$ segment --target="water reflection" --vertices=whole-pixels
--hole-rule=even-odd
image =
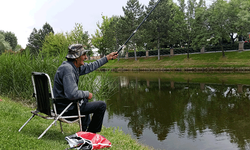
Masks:
[[[199,141],[195,140],[204,135],[204,139],[208,138],[213,139],[205,141],[198,147],[193,147],[187,148],[188,145],[183,145],[183,147],[176,146],[176,143],[168,143],[168,147],[172,149],[224,149],[226,145],[215,145],[215,141],[219,140],[224,140],[236,145],[240,149],[246,149],[249,147],[250,133],[250,103],[249,98],[250,90],[250,86],[241,84],[231,85],[223,83],[218,84],[202,83],[193,83],[189,81],[183,82],[177,82],[160,78],[152,79],[144,79],[137,77],[133,77],[119,76],[118,85],[118,91],[111,99],[107,101],[109,120],[114,116],[118,116],[127,121],[127,127],[132,130],[133,135],[139,139],[143,137],[143,133],[147,130],[151,130],[157,137],[157,141],[171,141],[172,134],[178,135],[178,139],[174,141],[182,144],[183,140],[190,139],[194,141],[199,145]],[[157,148],[166,148],[166,144],[160,147],[155,143],[150,146]],[[227,145],[231,149],[235,149],[231,146]],[[207,132],[211,133],[208,136]]]

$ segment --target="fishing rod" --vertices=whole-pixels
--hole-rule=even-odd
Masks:
[[[159,3],[161,0],[158,0],[158,1],[154,7],[153,8],[143,20],[140,24],[136,29],[130,36],[122,46],[120,46],[117,52],[118,55],[120,51],[124,48],[127,43],[134,35],[140,27],[145,21],[156,7]]]

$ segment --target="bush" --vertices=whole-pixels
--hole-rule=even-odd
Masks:
[[[5,51],[5,47],[3,43],[1,41],[0,43],[0,55]]]
[[[160,49],[160,55],[170,55],[170,49]],[[151,51],[147,51],[149,52],[149,56],[159,55],[158,54],[158,50],[149,50]]]
[[[64,35],[63,33],[59,33],[54,35],[55,34],[51,33],[45,37],[45,40],[42,46],[42,48],[41,52],[44,57],[45,55],[52,56],[56,56],[61,53],[62,53],[66,54],[68,51],[68,47],[70,44],[70,43]]]
[[[244,43],[244,49],[250,49],[250,43]]]
[[[146,56],[146,51],[137,51],[136,54],[137,57]],[[135,57],[134,54],[134,52],[129,52],[128,55],[128,57]]]
[[[238,50],[238,48],[239,44],[237,43],[233,43],[235,44],[224,44],[223,46],[223,50],[226,50],[224,51],[229,50]],[[213,52],[217,51],[221,51],[221,46],[219,45],[213,45],[211,46],[206,46],[205,49],[206,52],[211,52],[209,51]]]
[[[237,42],[238,43],[230,44],[223,45],[223,49],[226,50],[238,50],[239,46],[239,43]]]

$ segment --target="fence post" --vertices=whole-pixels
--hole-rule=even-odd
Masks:
[[[173,56],[174,54],[174,48],[171,48],[170,51],[170,56]]]
[[[200,53],[205,53],[205,48],[204,45],[200,51]]]
[[[243,93],[243,85],[242,84],[238,84],[237,87],[237,92],[239,93]]]
[[[125,59],[128,59],[128,52],[126,52]]]
[[[200,88],[202,91],[205,90],[205,83],[200,83]]]
[[[244,51],[244,41],[239,41],[239,47],[238,51]]]
[[[148,50],[146,50],[146,57],[150,56],[148,54]]]

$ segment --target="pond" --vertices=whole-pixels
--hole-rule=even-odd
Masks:
[[[119,127],[127,134],[129,134],[140,142],[156,149],[187,150],[209,150],[224,150],[250,149],[250,87],[248,74],[191,74],[164,73],[156,72],[140,72],[138,73],[112,73],[112,77],[117,78],[117,87],[116,92],[111,98],[106,101],[107,105],[107,110],[105,116],[103,125],[107,127]],[[247,81],[247,84],[242,83]]]

